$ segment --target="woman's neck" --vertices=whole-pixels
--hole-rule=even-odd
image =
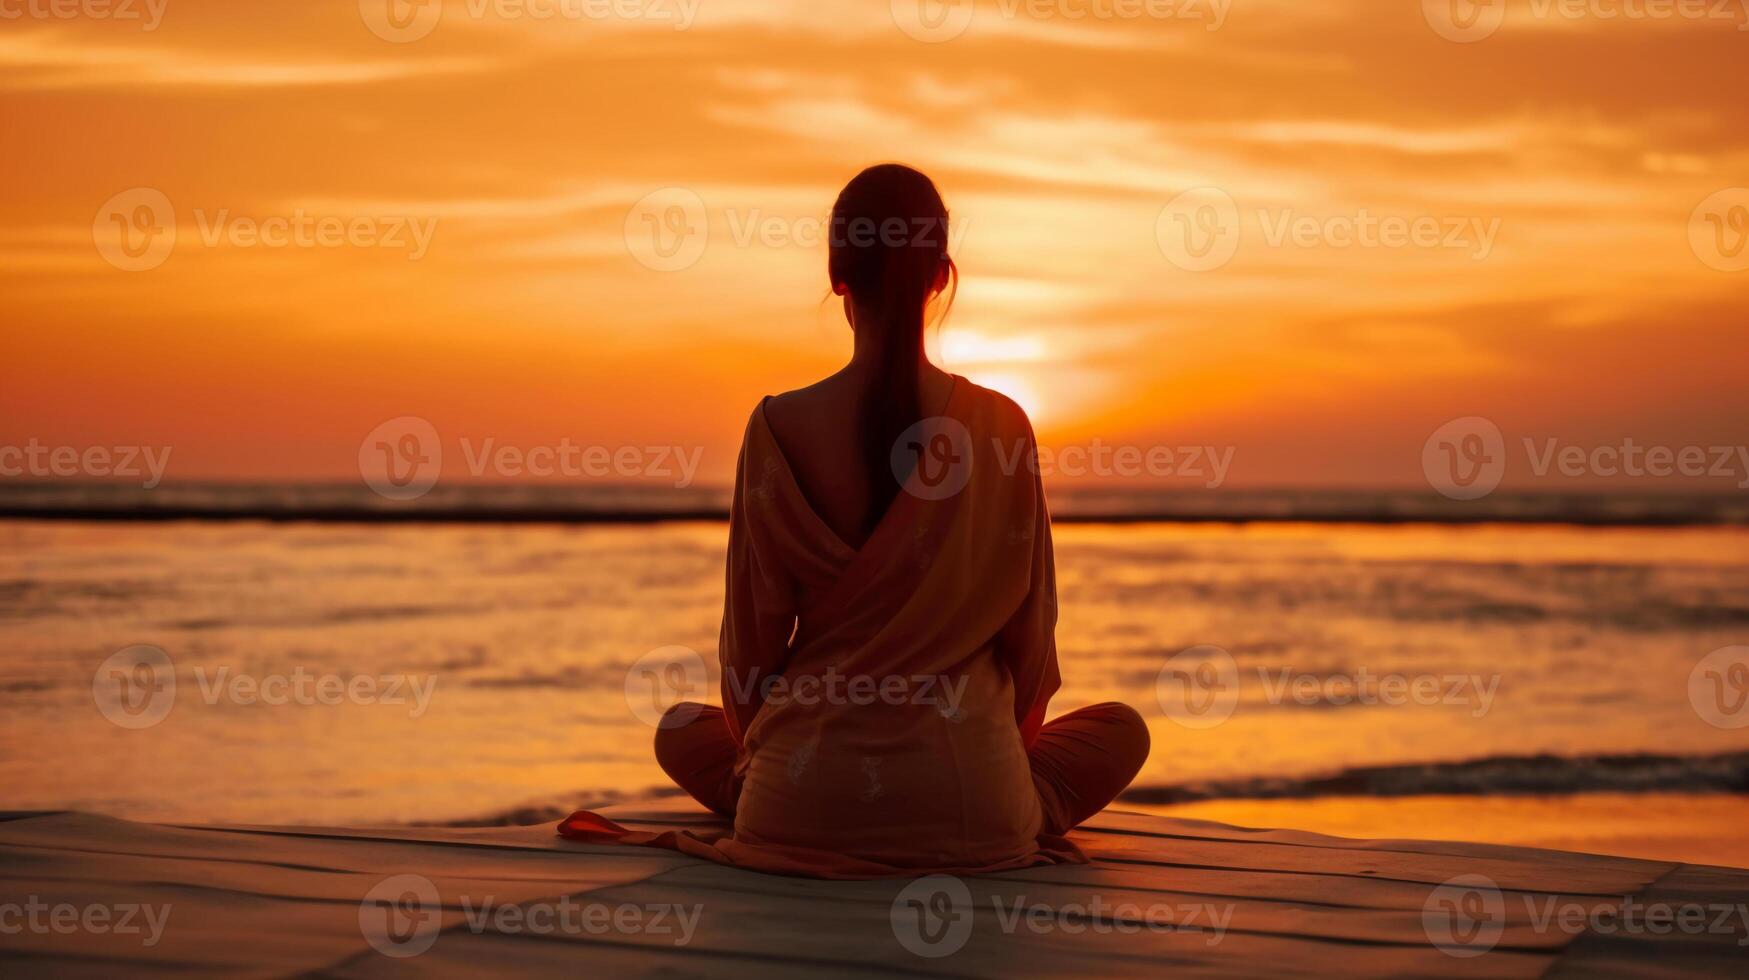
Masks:
[[[848,367],[858,371],[875,371],[892,369],[891,349],[895,344],[906,347],[905,340],[913,341],[917,368],[924,371],[929,365],[921,334],[921,324],[910,328],[918,331],[917,336],[900,339],[899,331],[907,328],[881,322],[881,318],[864,308],[858,307],[852,311],[853,353]]]
[[[865,339],[860,331],[855,340],[851,359],[848,366],[858,371],[871,371],[888,370],[893,366],[888,349],[893,342],[889,339]],[[916,346],[915,365],[919,370],[924,370],[930,365],[921,343]]]

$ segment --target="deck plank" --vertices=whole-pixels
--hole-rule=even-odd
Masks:
[[[1292,831],[1256,830],[1112,811],[1074,834],[1093,862],[958,879],[965,900],[943,908],[951,952],[938,958],[920,933],[911,881],[826,881],[755,874],[661,850],[568,842],[545,826],[476,828],[205,827],[142,824],[79,813],[16,815],[0,823],[0,889],[53,907],[169,906],[160,943],[147,947],[136,935],[38,930],[0,937],[0,972],[61,975],[444,976],[490,970],[573,977],[581,971],[629,976],[814,975],[824,971],[854,976],[1132,975],[1164,969],[1185,976],[1630,976],[1707,975],[1745,963],[1735,935],[1611,936],[1539,925],[1535,909],[1641,901],[1749,903],[1749,872],[1456,842],[1357,841]],[[1505,898],[1492,946],[1482,955],[1457,959],[1430,942],[1425,914],[1435,887],[1459,874],[1495,880]],[[419,874],[438,896],[424,920],[431,948],[407,958],[386,956],[365,939],[363,903],[387,878]],[[601,910],[668,910],[670,927],[529,931],[520,916],[564,905]],[[632,827],[712,829],[723,823],[679,800],[607,808],[607,815]],[[682,940],[675,911],[696,915]],[[508,920],[482,914],[486,901]]]

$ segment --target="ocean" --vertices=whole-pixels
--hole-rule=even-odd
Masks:
[[[0,781],[6,809],[82,809],[140,819],[195,822],[366,824],[544,818],[578,804],[639,796],[666,784],[651,757],[651,651],[683,649],[714,659],[726,525],[711,520],[632,524],[278,522],[261,520],[79,521],[0,519]],[[1744,527],[1256,523],[1064,523],[1056,529],[1063,687],[1052,709],[1123,699],[1149,718],[1154,752],[1127,800],[1140,806],[1291,800],[1749,793],[1749,553]],[[174,685],[129,666],[149,646]],[[1184,686],[1205,675],[1218,680],[1208,691]],[[693,696],[714,697],[714,673]]]

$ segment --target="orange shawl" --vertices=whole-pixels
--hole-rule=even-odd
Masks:
[[[1017,404],[958,377],[943,416],[923,422],[902,451],[917,453],[917,467],[863,547],[853,549],[832,532],[808,505],[767,423],[763,402],[749,421],[738,466],[729,538],[725,608],[719,650],[726,720],[740,747],[735,768],[742,785],[732,833],[704,836],[681,831],[632,832],[585,810],[570,816],[558,829],[566,837],[667,847],[729,865],[770,872],[830,878],[868,878],[936,872],[975,873],[1086,859],[1067,839],[1041,834],[1041,811],[1026,755],[1059,681],[1054,639],[1056,608],[1050,531],[1030,424]]]

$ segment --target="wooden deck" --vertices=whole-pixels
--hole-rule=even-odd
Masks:
[[[766,876],[720,867],[659,850],[578,844],[555,837],[550,826],[467,830],[153,826],[76,813],[7,815],[0,830],[0,975],[108,976],[169,974],[370,977],[514,972],[563,976],[883,975],[998,976],[1749,976],[1749,872],[1490,845],[1352,840],[1107,811],[1075,835],[1095,863],[962,879],[832,882]],[[635,826],[710,825],[709,816],[672,802],[609,808],[616,821]],[[1634,908],[1671,906],[1673,919],[1631,923]],[[1706,909],[1703,928],[1680,926],[1684,909]]]

